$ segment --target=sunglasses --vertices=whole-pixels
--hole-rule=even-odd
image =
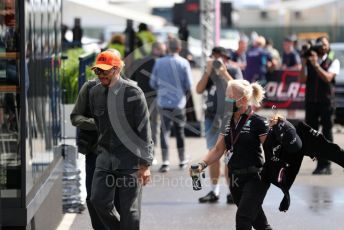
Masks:
[[[97,69],[94,69],[94,73],[97,75],[106,75],[110,74],[113,69],[114,69],[116,68],[112,68],[108,70],[104,70],[99,68],[95,68]]]

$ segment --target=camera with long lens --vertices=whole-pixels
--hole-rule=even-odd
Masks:
[[[315,44],[309,43],[306,44],[301,47],[301,51],[300,54],[302,58],[307,58],[311,56],[312,55],[312,51],[316,52],[319,55],[321,53],[323,45],[323,43],[324,42],[320,41],[316,43]]]
[[[223,63],[221,59],[215,59],[212,64],[212,65],[215,70],[219,70],[221,67]]]

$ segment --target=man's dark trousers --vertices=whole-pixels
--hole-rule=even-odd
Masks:
[[[117,170],[111,171],[102,169],[97,167],[94,174],[93,181],[93,192],[91,196],[91,201],[100,217],[108,229],[125,230],[140,230],[140,218],[142,187],[137,178],[138,171],[134,169],[128,170]]]
[[[332,117],[334,110],[332,106],[330,105],[319,103],[306,103],[306,123],[311,127],[316,130],[319,130],[319,126],[320,124],[322,128],[322,132],[326,139],[327,139],[332,142],[333,140],[332,128],[333,124]],[[317,161],[318,161],[317,165],[317,169],[321,169],[330,166],[330,162],[324,159],[319,158]]]
[[[92,185],[93,175],[94,175],[96,162],[97,156],[95,153],[90,153],[86,155],[85,156],[85,161],[86,181],[86,190],[87,194],[86,198],[86,202],[90,217],[93,229],[96,230],[105,230],[106,228],[100,219],[93,206],[91,202],[90,203]]]

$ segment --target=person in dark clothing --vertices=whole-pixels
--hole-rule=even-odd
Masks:
[[[73,34],[73,44],[78,47],[82,47],[82,40],[83,34],[83,30],[81,26],[81,19],[79,18],[75,18],[74,22],[74,26],[72,30]]]
[[[230,187],[231,192],[234,202],[238,207],[236,215],[236,230],[250,230],[253,228],[261,230],[268,230],[272,229],[268,222],[262,207],[263,201],[270,185],[267,181],[263,181],[260,174],[264,163],[261,146],[264,142],[269,129],[266,119],[254,113],[250,106],[259,106],[264,96],[264,91],[261,85],[254,83],[250,84],[247,80],[233,80],[228,82],[226,93],[226,100],[230,109],[227,113],[224,119],[221,133],[214,148],[213,147],[203,159],[196,171],[200,172],[220,158],[225,153],[226,160],[229,172],[229,176],[231,180]],[[190,167],[190,174],[192,169]]]
[[[72,112],[70,116],[71,121],[73,126],[76,126],[79,130],[77,140],[78,152],[85,155],[86,193],[86,202],[90,217],[93,229],[97,230],[106,229],[95,210],[90,200],[91,195],[92,181],[95,169],[97,156],[96,151],[96,146],[98,137],[97,128],[95,124],[94,119],[91,114],[89,103],[89,92],[99,81],[94,80],[90,80],[85,83],[80,90],[79,94]]]
[[[243,73],[245,69],[247,64],[246,56],[246,52],[248,47],[248,39],[246,35],[241,35],[241,36],[238,43],[238,49],[230,52],[230,62],[231,66],[237,67],[241,69],[241,70]]]
[[[190,61],[191,59],[187,56],[191,56],[190,55],[188,44],[189,33],[188,26],[186,20],[182,20],[179,27],[178,32],[178,37],[182,42],[182,48],[180,54],[183,57]]]
[[[78,132],[77,141],[78,152],[85,155],[85,166],[86,182],[85,180],[86,188],[86,202],[89,213],[91,219],[92,227],[96,230],[106,229],[106,228],[101,221],[98,216],[95,209],[90,201],[93,177],[96,166],[97,153],[96,148],[98,138],[98,134],[96,125],[93,117],[90,110],[89,93],[92,87],[99,83],[99,79],[93,79],[84,83],[80,90],[74,107],[70,115],[70,119],[73,126],[79,128]],[[110,50],[120,58],[121,56],[118,50],[112,49]]]
[[[262,36],[258,36],[253,42],[253,44],[251,48],[246,52],[246,60],[247,62],[246,67],[244,73],[244,79],[250,81],[248,82],[253,82],[257,81],[261,83],[263,86],[266,82],[266,75],[268,70],[272,65],[272,58],[269,52],[268,52],[264,49],[265,43],[265,38]]]
[[[163,57],[166,53],[166,47],[164,43],[159,42],[155,42],[152,46],[152,54],[140,59],[134,63],[134,68],[135,70],[131,78],[133,80],[137,82],[139,87],[141,88],[145,95],[150,114],[150,121],[152,132],[152,138],[155,146],[157,142],[158,124],[158,114],[156,100],[156,90],[150,87],[149,83],[153,68],[157,58]]]
[[[140,229],[141,200],[142,188],[150,179],[150,171],[149,167],[152,162],[153,142],[152,144],[148,108],[142,91],[139,87],[120,77],[120,74],[123,68],[123,61],[111,51],[104,51],[99,54],[96,59],[96,64],[92,67],[100,82],[91,89],[89,98],[91,115],[94,117],[99,135],[97,145],[97,155],[96,168],[94,174],[91,195],[91,201],[105,226],[109,229],[115,229],[136,230]]]
[[[302,83],[306,83],[305,104],[305,113],[306,115],[305,122],[314,129],[318,130],[320,124],[322,127],[322,132],[328,140],[333,141],[332,127],[333,123],[332,117],[334,110],[334,90],[335,76],[339,74],[340,66],[339,60],[334,58],[334,54],[330,50],[329,39],[325,37],[321,37],[316,40],[316,44],[319,48],[315,50],[311,50],[309,57],[302,57],[302,67],[300,75],[300,80]],[[330,162],[322,159],[318,159],[316,168],[313,172],[313,174],[331,174]]]
[[[300,56],[294,47],[294,42],[291,37],[286,37],[283,42],[283,48],[282,63],[282,67],[280,67],[284,70],[292,70],[299,71],[301,68],[301,60]]]
[[[178,37],[181,41],[188,42],[189,35],[189,31],[188,29],[186,20],[182,20],[182,22],[180,24],[178,31]]]
[[[314,159],[314,158],[333,161],[344,168],[344,150],[340,148],[337,144],[331,142],[324,137],[325,136],[313,129],[304,122],[300,122],[294,127],[290,122],[279,116],[274,116],[270,121],[270,129],[264,145],[263,144],[266,161],[264,165],[264,169],[262,175],[264,179],[280,188],[284,194],[284,196],[280,204],[279,209],[281,211],[287,211],[290,205],[290,198],[289,191],[299,171],[304,156],[308,156]]]

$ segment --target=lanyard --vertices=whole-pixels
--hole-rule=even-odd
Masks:
[[[240,134],[241,130],[247,121],[252,115],[253,114],[253,110],[251,110],[249,114],[242,114],[239,119],[239,120],[235,126],[234,128],[234,118],[231,119],[230,131],[231,143],[231,147],[230,151],[233,152],[234,145],[238,139]]]

